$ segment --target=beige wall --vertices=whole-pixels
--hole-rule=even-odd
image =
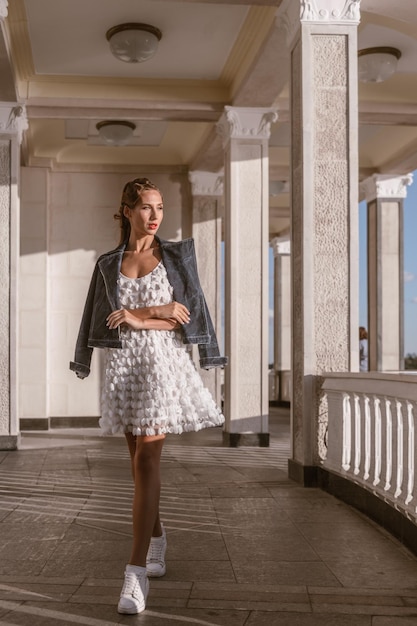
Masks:
[[[94,351],[91,375],[82,382],[67,368],[73,356],[77,333],[91,274],[98,255],[115,247],[119,236],[118,225],[113,219],[113,214],[117,211],[123,186],[134,174],[113,173],[51,172],[43,168],[22,168],[21,197],[20,324],[19,346],[20,366],[20,417],[31,418],[86,416],[99,416],[100,361],[99,349]],[[160,237],[179,240],[183,235],[182,226],[191,212],[187,175],[145,174],[163,190],[166,210]]]

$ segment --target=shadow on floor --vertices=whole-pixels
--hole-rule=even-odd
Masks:
[[[128,453],[123,437],[100,437],[95,430],[25,434],[21,451],[0,453],[0,626],[13,625],[47,626],[83,624],[90,626],[139,623],[146,626],[198,624],[204,626],[417,626],[417,560],[402,545],[362,515],[321,490],[303,488],[288,479],[286,470],[289,451],[289,411],[275,408],[271,410],[271,448],[222,448],[222,430],[216,429],[167,438],[162,461],[161,513],[168,533],[167,574],[163,579],[152,581],[147,610],[139,616],[121,616],[115,611],[131,541],[130,514],[132,491]]]

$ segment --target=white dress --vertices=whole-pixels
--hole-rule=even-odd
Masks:
[[[194,431],[223,424],[224,418],[207,388],[205,388],[186,347],[183,343],[180,330],[135,330],[125,327],[121,331],[122,349],[104,349],[105,357],[101,402],[101,418],[99,422],[103,434],[111,434],[131,432],[135,435],[151,435]],[[129,309],[170,303],[173,299],[173,291],[168,279],[164,265],[161,261],[150,273],[140,278],[132,279],[119,274],[119,294],[121,306]]]

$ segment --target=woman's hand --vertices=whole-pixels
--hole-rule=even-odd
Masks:
[[[180,324],[184,324],[189,323],[190,319],[190,312],[184,305],[174,301],[174,302],[165,305],[161,305],[152,307],[152,317],[160,319],[172,319]]]
[[[145,320],[138,317],[133,314],[130,310],[121,308],[121,309],[114,311],[108,316],[106,320],[108,328],[115,329],[124,324],[125,324],[134,329],[137,330],[145,329]]]

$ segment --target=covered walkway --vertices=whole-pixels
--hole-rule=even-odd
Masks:
[[[167,439],[163,459],[162,515],[168,532],[167,576],[152,581],[147,610],[139,616],[121,616],[115,611],[130,544],[130,505],[132,489],[128,456],[123,438],[100,438],[95,430],[24,433],[22,450],[0,453],[0,625],[61,626],[73,625],[108,626],[112,624],[234,626],[406,626],[417,625],[417,559],[398,542],[359,513],[320,490],[303,488],[287,479],[287,459],[289,452],[289,416],[286,410],[274,409],[271,420],[271,448],[221,448],[221,433],[219,429]]]

